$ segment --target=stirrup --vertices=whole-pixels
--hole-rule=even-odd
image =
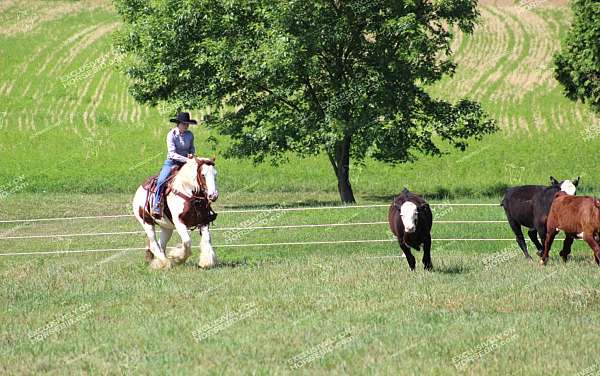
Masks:
[[[161,219],[162,217],[162,212],[159,207],[159,211],[154,211],[156,210],[152,209],[151,214],[152,217],[156,219]]]

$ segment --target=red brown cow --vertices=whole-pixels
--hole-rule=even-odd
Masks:
[[[549,253],[553,240],[560,230],[566,233],[565,243],[569,247],[564,247],[560,254],[564,261],[566,261],[570,252],[570,246],[575,238],[582,238],[587,242],[594,252],[595,261],[600,267],[600,246],[595,238],[600,232],[600,200],[591,196],[570,196],[562,192],[556,194],[548,215],[547,222],[547,236],[544,247],[544,252],[541,262],[543,266],[547,263]]]

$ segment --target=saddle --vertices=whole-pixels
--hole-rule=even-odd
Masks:
[[[170,173],[165,182],[165,188],[161,194],[160,201],[163,202],[163,198],[167,196],[168,193],[167,190],[170,191],[171,184],[176,174],[181,167],[178,165],[174,165],[171,170]],[[158,176],[157,174],[146,179],[142,185],[142,187],[151,193],[156,193]]]
[[[184,209],[179,218],[186,226],[192,230],[199,226],[203,226],[212,222],[216,219],[217,215],[210,206],[210,202],[206,196],[195,194],[190,197],[175,191],[174,193],[185,200]],[[146,223],[155,224],[155,219],[151,214],[151,210],[157,189],[158,174],[148,178],[143,182],[142,187],[148,192],[145,203],[144,208],[140,208],[140,215]],[[160,195],[160,203],[159,207],[164,217],[168,218],[172,222],[172,214],[166,202],[166,197],[173,191],[172,186],[173,180],[180,168],[178,165],[172,167],[171,171],[165,182],[165,186]]]

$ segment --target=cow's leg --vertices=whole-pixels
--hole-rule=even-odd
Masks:
[[[566,262],[567,262],[569,254],[571,253],[571,247],[575,237],[573,234],[566,234],[565,241],[564,239],[563,247],[560,253],[560,255],[565,263]]]
[[[542,265],[546,265],[549,257],[549,252],[555,237],[558,233],[558,231],[556,230],[551,230],[547,235],[544,244],[544,252],[542,256],[542,258],[540,262]]]
[[[537,223],[535,226],[536,231],[537,231],[542,244],[546,245],[545,244],[547,236],[547,228],[545,223],[541,222],[542,223]],[[541,258],[543,254],[543,250],[539,250],[537,253]]]
[[[528,235],[532,242],[533,242],[537,249],[537,255],[541,255],[543,251],[543,247],[542,243],[538,240],[538,231],[534,228],[528,230]]]
[[[516,240],[523,253],[526,258],[531,259],[531,257],[528,252],[527,247],[521,227],[516,221],[511,218],[508,219],[508,220],[512,230],[516,236]]]
[[[432,270],[433,268],[431,260],[430,249],[431,251],[431,236],[429,235],[427,236],[426,236],[423,242],[423,256],[422,260],[424,267],[425,270]]]
[[[400,248],[401,248],[403,252],[406,257],[408,263],[411,270],[414,270],[416,265],[416,261],[414,256],[413,256],[409,247],[405,244],[400,241],[399,242]]]
[[[169,252],[169,258],[177,264],[183,264],[191,254],[191,238],[187,226],[180,221],[173,212],[173,222],[177,231],[181,238],[182,242],[180,246],[176,247]]]
[[[208,224],[205,226],[201,226],[199,230],[201,235],[201,241],[200,246],[201,250],[199,259],[198,266],[204,268],[208,268],[214,266],[217,262],[217,258],[211,243],[211,237]]]
[[[597,241],[596,241],[592,232],[585,232],[584,230],[583,238],[588,244],[592,249],[594,253],[594,257],[597,264],[598,265],[600,266],[600,246]]]
[[[148,238],[150,250],[153,256],[152,260],[150,262],[150,267],[154,269],[167,269],[172,265],[166,257],[164,252],[157,240],[154,225],[143,223],[143,226]]]

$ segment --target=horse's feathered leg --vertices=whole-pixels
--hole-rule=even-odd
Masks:
[[[201,235],[201,241],[200,246],[201,250],[199,259],[198,264],[199,267],[206,268],[214,266],[217,262],[217,258],[211,243],[211,237],[208,224],[204,226],[201,226],[199,230]]]
[[[169,241],[172,235],[173,231],[173,229],[169,228],[161,227],[160,238],[160,246],[163,251],[164,251],[165,254],[169,259],[169,255],[167,251],[167,244]]]
[[[168,269],[171,265],[170,261],[167,259],[163,250],[158,242],[156,238],[156,234],[154,229],[154,225],[143,223],[143,226],[149,240],[150,250],[154,256],[154,259],[150,263],[150,267],[157,269]]]
[[[163,269],[169,268],[171,264],[165,255],[157,240],[154,225],[146,222],[144,220],[141,216],[146,203],[145,199],[147,191],[140,186],[135,194],[132,205],[133,212],[135,217],[142,226],[147,236],[148,243],[147,246],[154,257],[150,262],[150,268]]]
[[[182,242],[180,246],[169,252],[169,258],[178,264],[183,264],[192,253],[191,244],[191,238],[187,226],[180,221],[177,214],[173,213],[173,222],[177,231],[181,238]]]

